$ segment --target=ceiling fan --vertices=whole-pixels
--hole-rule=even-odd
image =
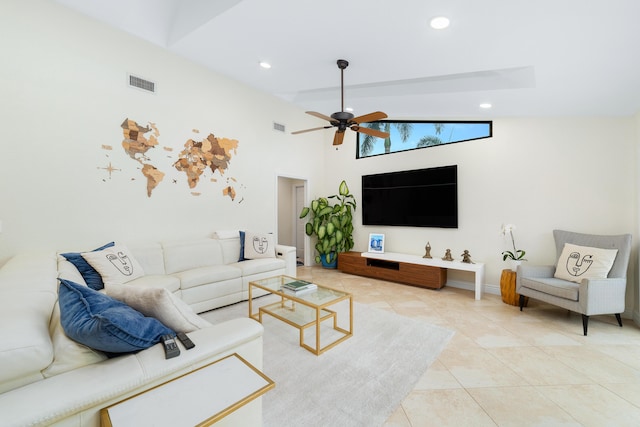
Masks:
[[[388,117],[384,112],[375,112],[356,117],[352,113],[344,111],[344,70],[349,65],[348,61],[340,58],[337,62],[338,67],[341,71],[341,111],[333,113],[330,117],[314,111],[307,111],[306,113],[327,121],[331,124],[326,126],[297,131],[292,132],[292,134],[297,134],[334,127],[338,127],[334,137],[333,145],[340,145],[343,141],[345,131],[348,128],[354,131],[380,138],[388,138],[390,133],[359,126],[359,124],[380,120]]]

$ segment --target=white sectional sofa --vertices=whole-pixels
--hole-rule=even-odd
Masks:
[[[128,247],[145,272],[144,276],[127,283],[128,285],[143,286],[164,287],[177,295],[198,313],[248,299],[248,282],[281,274],[296,277],[296,256],[294,247],[282,245],[275,245],[275,258],[263,258],[240,261],[241,243],[237,232],[234,237],[220,238],[231,234],[219,232],[212,238],[158,242],[159,243],[126,243]]]
[[[250,318],[240,318],[195,330],[188,334],[197,346],[187,352],[182,345],[180,357],[165,359],[162,344],[156,344],[144,350],[109,358],[103,354],[76,343],[68,338],[61,327],[58,300],[59,277],[79,283],[83,280],[75,267],[54,251],[18,254],[0,268],[0,338],[0,426],[50,425],[63,426],[99,426],[101,409],[234,353],[238,354],[258,369],[262,369],[262,326]],[[169,290],[198,313],[246,299],[248,282],[255,279],[281,274],[295,275],[295,248],[277,245],[275,258],[257,259],[239,262],[240,240],[236,237],[213,239],[209,238],[155,243],[132,243],[126,245],[146,273],[125,285],[140,287],[161,287]],[[261,403],[259,398],[234,414],[234,422],[244,425],[259,425],[261,421]]]

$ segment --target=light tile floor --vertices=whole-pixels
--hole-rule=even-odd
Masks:
[[[352,292],[356,301],[452,329],[457,332],[448,345],[386,423],[384,427],[460,426],[640,426],[640,329],[631,320],[623,319],[624,327],[619,328],[614,316],[594,316],[590,320],[588,337],[583,336],[581,316],[544,303],[531,300],[522,313],[518,307],[503,303],[500,296],[484,294],[481,301],[476,301],[472,291],[446,287],[440,290],[431,290],[351,275],[318,267],[298,267],[298,276]]]

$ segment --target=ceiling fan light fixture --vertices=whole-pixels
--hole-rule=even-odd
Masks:
[[[319,127],[292,132],[292,134],[297,134],[329,128],[333,127],[337,128],[334,137],[333,145],[335,146],[343,144],[344,134],[346,129],[380,138],[389,138],[389,133],[375,129],[359,126],[360,123],[366,123],[383,119],[387,117],[386,113],[378,111],[356,117],[352,114],[353,108],[344,108],[344,69],[348,67],[349,63],[343,59],[338,59],[337,64],[341,72],[341,111],[336,112],[329,116],[313,111],[306,111],[306,113],[329,122],[328,126]]]
[[[450,26],[450,20],[447,18],[443,16],[438,16],[440,17],[434,17],[430,22],[430,26],[434,29],[444,29]]]

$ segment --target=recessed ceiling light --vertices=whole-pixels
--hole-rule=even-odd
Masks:
[[[449,19],[445,17],[434,17],[430,22],[431,27],[435,29],[444,29],[448,27],[450,23]]]
[[[271,64],[265,61],[261,61],[259,64],[262,68],[266,69],[270,69],[271,68]]]
[[[346,106],[345,111],[349,112],[353,112],[353,108],[351,107],[347,107]]]
[[[488,109],[492,108],[492,104],[490,103],[482,103],[478,106],[483,109]]]

